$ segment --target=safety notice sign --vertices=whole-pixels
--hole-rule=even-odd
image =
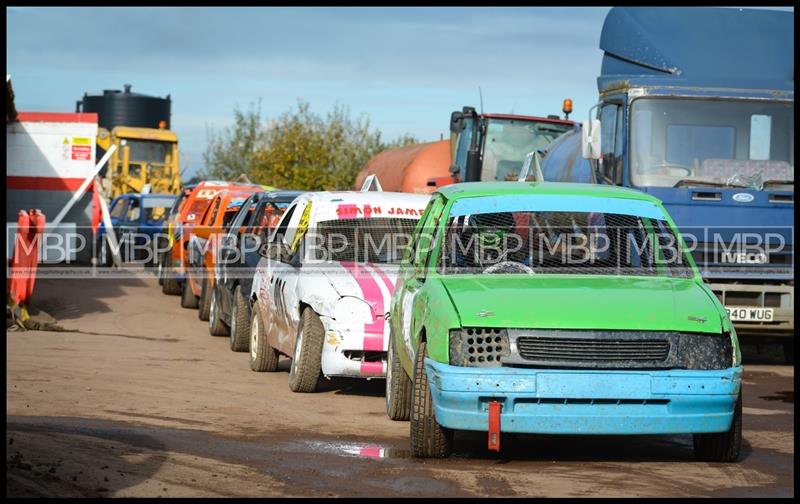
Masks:
[[[74,160],[90,161],[92,159],[91,142],[89,138],[73,137],[72,142],[71,155],[71,159]]]

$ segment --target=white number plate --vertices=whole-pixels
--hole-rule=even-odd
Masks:
[[[731,321],[773,321],[773,308],[741,307],[725,307]]]

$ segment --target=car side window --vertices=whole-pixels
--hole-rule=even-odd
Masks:
[[[426,221],[430,215],[435,200],[431,199],[423,212],[423,214],[414,229],[411,240],[401,262],[401,265],[413,265],[415,262],[419,240],[421,233]]]
[[[130,198],[125,220],[128,222],[138,222],[141,214],[140,201],[136,198]]]
[[[222,199],[220,198],[216,198],[215,202],[214,202],[212,210],[210,211],[210,215],[206,221],[207,226],[208,225],[212,225],[215,221]]]
[[[280,243],[283,239],[285,235],[290,221],[298,204],[292,204],[286,211],[283,216],[280,222],[276,228],[270,239],[270,243]]]
[[[120,219],[126,214],[127,210],[127,198],[121,198],[116,200],[110,211],[110,216],[114,218]]]
[[[243,203],[233,220],[229,228],[227,233],[230,235],[235,235],[239,234],[239,230],[243,228],[246,224],[248,218],[252,212],[247,210],[256,204],[252,202],[252,197]]]
[[[442,198],[439,194],[431,199],[427,213],[421,226],[418,233],[415,234],[416,239],[413,248],[413,265],[416,277],[425,277],[426,273],[425,268],[428,263],[433,247],[436,227],[442,208]]]
[[[601,175],[605,183],[612,184],[619,184],[622,182],[621,177],[622,172],[621,168],[623,143],[623,107],[617,104],[607,104],[600,110],[601,132]]]

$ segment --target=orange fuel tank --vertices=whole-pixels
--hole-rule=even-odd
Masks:
[[[371,158],[355,179],[354,189],[359,189],[367,175],[376,174],[384,191],[389,191],[415,193],[432,193],[437,187],[427,185],[429,178],[449,176],[450,156],[450,144],[449,139],[421,144],[417,144],[384,151]]]

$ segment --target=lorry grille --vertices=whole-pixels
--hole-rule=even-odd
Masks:
[[[565,338],[535,337],[519,337],[517,341],[517,347],[520,354],[524,359],[535,360],[552,360],[561,362],[578,361],[664,361],[669,353],[670,345],[668,341],[655,339],[651,340],[600,339],[596,340]]]
[[[709,242],[698,242],[691,253],[703,276],[710,275],[714,277],[768,276],[778,278],[793,277],[793,246],[787,245],[780,247],[775,247],[767,251],[754,252],[744,249],[744,253],[734,246],[729,244],[716,244]]]

